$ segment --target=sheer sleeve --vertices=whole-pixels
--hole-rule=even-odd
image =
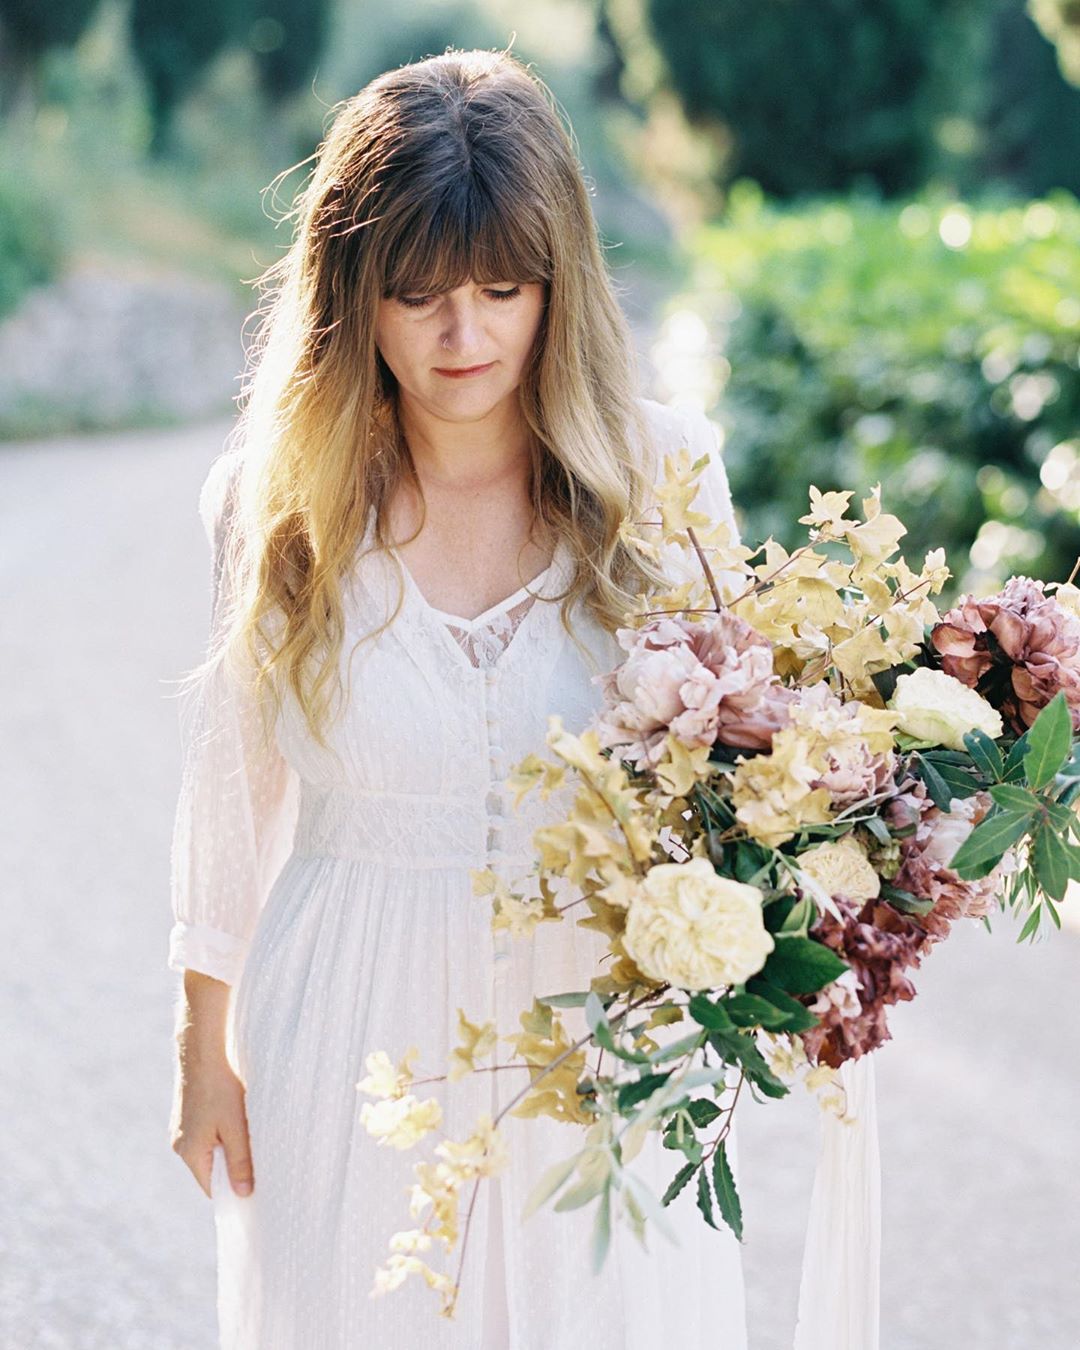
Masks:
[[[181,782],[171,846],[171,898],[173,919],[167,964],[174,970],[194,969],[233,985],[239,975],[258,915],[273,881],[292,846],[298,796],[298,778],[271,738],[269,748],[264,743],[261,712],[252,694],[229,676],[222,660],[215,660],[207,672],[180,693]],[[226,548],[239,461],[228,452],[215,460],[201,489],[198,507],[212,553],[211,647],[224,622],[229,596]]]

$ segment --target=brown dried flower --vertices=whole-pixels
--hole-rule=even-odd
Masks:
[[[979,600],[967,595],[935,625],[930,636],[945,671],[977,691],[1003,715],[1017,734],[1022,734],[1057,693],[1063,689],[1072,717],[1074,731],[1080,731],[1080,619],[1045,591],[1043,583],[1022,576],[1012,578],[998,594]]]

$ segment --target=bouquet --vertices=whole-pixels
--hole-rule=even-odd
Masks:
[[[664,1208],[691,1185],[704,1222],[742,1233],[742,1208],[725,1145],[741,1094],[779,1099],[800,1079],[843,1119],[846,1105],[837,1070],[889,1040],[888,1009],[915,996],[912,974],[959,919],[988,919],[995,907],[1022,915],[1021,941],[1061,918],[1057,906],[1080,871],[1080,822],[1072,806],[1080,791],[1080,589],[1016,576],[986,599],[968,595],[942,615],[934,604],[949,576],[942,550],[929,553],[917,573],[897,554],[903,523],[883,511],[878,488],[862,504],[862,519],[849,516],[851,492],[810,492],[807,544],[790,553],[773,540],[752,551],[692,507],[702,462],[683,450],[665,460],[658,520],[625,527],[627,540],[658,561],[671,549],[691,563],[688,579],[668,594],[642,596],[616,637],[626,657],[602,682],[603,706],[581,735],[549,718],[549,759],[531,755],[513,769],[516,793],[562,794],[566,814],[535,832],[535,871],[515,884],[489,871],[474,873],[474,890],[492,903],[493,925],[526,941],[540,923],[573,921],[604,934],[606,954],[588,989],[552,991],[521,1012],[522,1033],[504,1037],[459,1013],[461,1040],[446,1078],[479,1070],[504,1039],[528,1082],[496,1117],[482,1116],[469,1139],[438,1142],[434,1160],[415,1164],[410,1209],[420,1225],[396,1234],[371,1294],[385,1293],[417,1273],[442,1295],[442,1312],[453,1316],[465,1246],[455,1279],[431,1268],[421,1253],[457,1245],[460,1201],[508,1161],[501,1115],[546,1116],[582,1126],[581,1147],[537,1180],[523,1217],[554,1198],[560,1211],[595,1202],[594,1269],[605,1261],[615,1203],[643,1242],[647,1224],[666,1232]],[[368,1055],[362,1121],[381,1142],[409,1148],[439,1127],[440,1104],[416,1097],[411,1048],[396,1067],[384,1050]],[[663,1196],[652,1194],[630,1165],[651,1130],[672,1153],[672,1178]],[[571,1039],[562,1015],[582,1008],[587,1032]]]

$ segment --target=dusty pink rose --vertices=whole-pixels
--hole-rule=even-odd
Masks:
[[[1044,591],[1043,582],[1015,576],[998,594],[979,600],[968,595],[933,628],[930,641],[941,656],[942,669],[978,692],[1021,734],[1059,691],[1063,690],[1071,712],[1074,731],[1080,731],[1080,619]]]
[[[628,655],[624,663],[601,679],[607,705],[594,722],[601,746],[613,749],[640,769],[658,763],[668,731],[688,747],[709,746],[717,742],[743,749],[767,749],[776,730],[786,724],[793,694],[774,676],[771,645],[749,625],[727,610],[703,622],[663,616],[638,629],[620,629],[615,636]]]

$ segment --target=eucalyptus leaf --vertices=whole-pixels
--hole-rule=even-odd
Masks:
[[[610,1244],[611,1232],[611,1197],[610,1184],[604,1190],[594,1224],[592,1239],[592,1268],[594,1275],[601,1273]]]
[[[592,991],[580,991],[546,996],[536,996],[539,1002],[548,1006],[561,1008],[570,1007],[580,1007],[585,1005]]]
[[[569,1158],[561,1160],[546,1170],[529,1193],[521,1214],[522,1221],[526,1220],[560,1188],[575,1170],[580,1154],[575,1154]]]
[[[990,787],[989,794],[997,806],[1006,811],[1018,814],[1032,814],[1042,807],[1041,799],[1027,789],[1019,786],[1007,784],[1000,784]]]
[[[703,1034],[699,1031],[659,1048],[650,1054],[649,1062],[653,1064],[664,1062],[669,1059],[683,1056],[701,1044]]]
[[[647,1219],[670,1241],[676,1246],[681,1245],[668,1217],[664,1213],[661,1203],[639,1176],[629,1171],[623,1171],[623,1184],[636,1199],[644,1212]]]

